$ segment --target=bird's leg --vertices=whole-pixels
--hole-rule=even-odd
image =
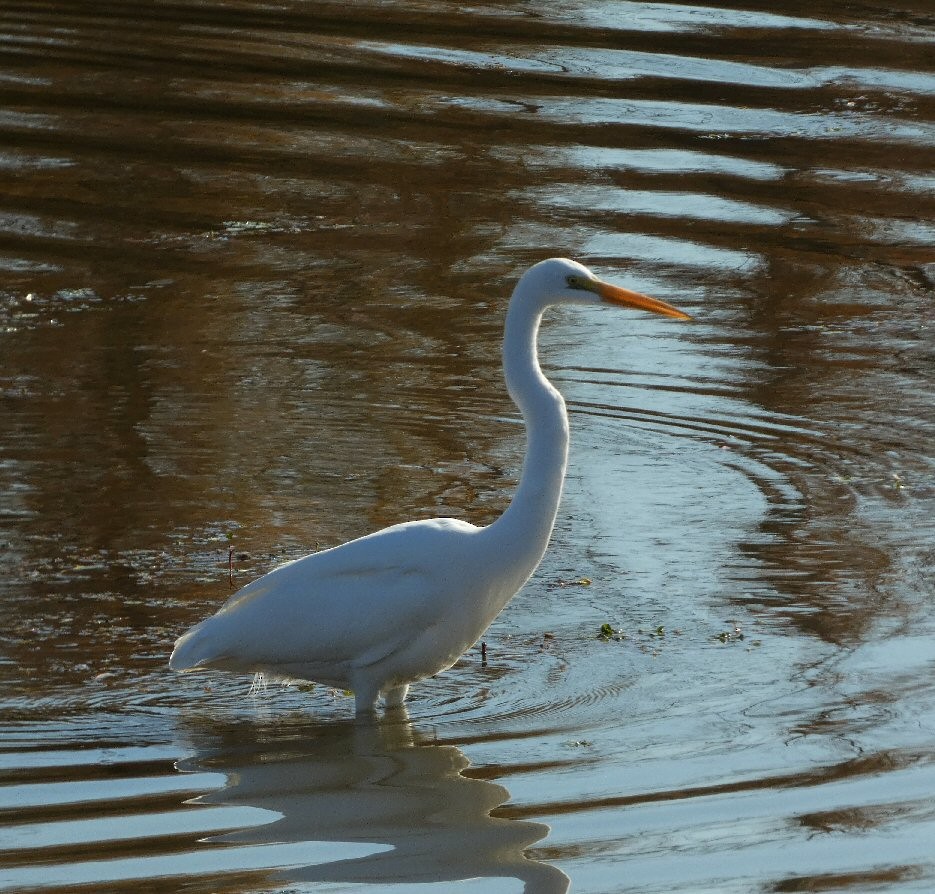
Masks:
[[[394,709],[403,707],[407,696],[409,684],[405,683],[389,689],[384,694],[385,707],[388,709]]]
[[[371,716],[375,713],[377,700],[379,692],[376,688],[360,685],[354,686],[355,706],[355,714],[359,717],[366,717]]]

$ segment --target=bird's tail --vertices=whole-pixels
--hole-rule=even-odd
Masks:
[[[180,672],[192,671],[201,667],[216,665],[224,657],[218,654],[218,645],[216,637],[212,636],[210,632],[205,629],[207,622],[203,622],[187,632],[177,640],[169,660],[170,669]]]

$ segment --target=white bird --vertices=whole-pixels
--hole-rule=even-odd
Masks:
[[[449,668],[480,636],[536,569],[546,550],[558,509],[568,457],[568,419],[563,398],[544,376],[537,359],[536,337],[543,313],[550,304],[610,304],[638,308],[681,319],[689,315],[664,302],[603,282],[585,267],[568,259],[550,259],[532,266],[517,283],[509,303],[502,352],[506,385],[526,424],[528,444],[519,484],[506,511],[486,528],[449,518],[405,522],[279,566],[235,593],[215,614],[189,630],[176,643],[168,665],[179,672],[207,668],[306,680],[354,691],[356,714],[371,714],[381,693],[388,708],[403,706],[410,684]]]

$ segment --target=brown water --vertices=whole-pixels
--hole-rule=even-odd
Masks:
[[[414,891],[643,892],[932,891],[935,887],[935,634],[932,413],[935,270],[935,17],[929,2],[700,5],[617,2],[384,3],[6,1],[0,8],[0,598],[0,891]],[[238,584],[286,559],[404,519],[447,514],[486,524],[507,504],[522,458],[523,434],[499,377],[499,342],[506,296],[525,265],[556,253],[582,259],[605,277],[686,307],[697,319],[689,325],[633,314],[568,309],[551,315],[541,340],[545,365],[572,409],[572,465],[552,548],[537,575],[488,630],[489,663],[472,651],[451,671],[413,688],[409,720],[369,730],[350,723],[351,699],[323,688],[249,691],[249,679],[171,675],[165,665],[174,637],[229,595],[228,547]]]

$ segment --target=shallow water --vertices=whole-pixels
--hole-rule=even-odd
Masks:
[[[416,890],[651,892],[931,891],[935,884],[935,662],[932,414],[935,170],[935,21],[928,3],[706,6],[651,3],[322,3],[72,3],[7,2],[0,14],[0,591],[5,621],[0,641],[0,890],[206,892]],[[523,432],[499,378],[499,341],[507,294],[524,266],[549,255],[576,256],[607,278],[673,302],[695,315],[691,324],[594,309],[553,312],[540,338],[545,369],[567,397],[573,426],[571,469],[551,549],[535,577],[487,631],[488,662],[474,649],[453,670],[413,688],[408,719],[364,729],[350,722],[351,699],[323,687],[249,689],[249,679],[171,675],[165,665],[174,638],[243,583],[281,561],[403,519],[447,514],[486,524],[506,506],[522,460]]]

